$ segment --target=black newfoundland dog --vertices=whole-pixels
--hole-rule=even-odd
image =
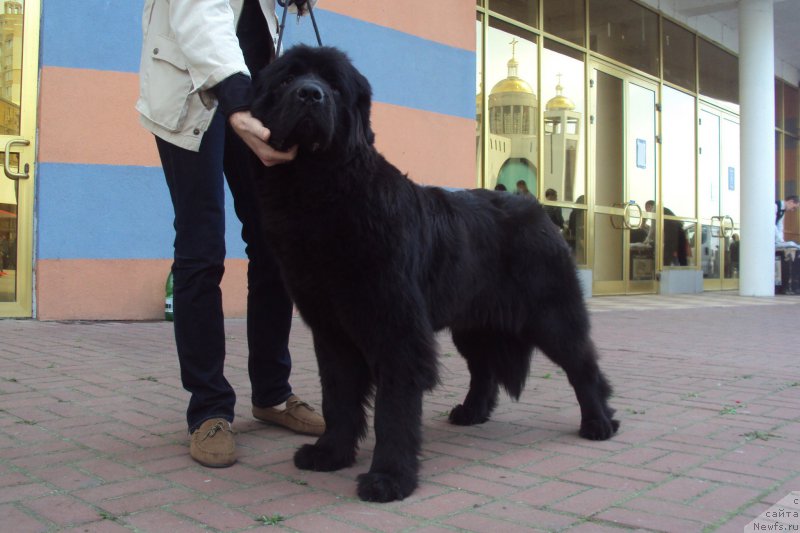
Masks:
[[[360,440],[367,434],[367,405],[374,399],[375,452],[370,470],[358,477],[358,495],[363,500],[383,502],[406,498],[417,487],[423,393],[438,384],[435,332],[447,327],[471,374],[470,386],[463,403],[453,408],[448,418],[453,424],[468,425],[487,422],[496,404],[500,386],[516,399],[524,388],[534,347],[564,369],[581,408],[580,436],[594,440],[610,439],[619,426],[607,402],[612,388],[598,367],[596,351],[589,336],[589,322],[569,248],[537,201],[484,190],[453,192],[416,185],[375,151],[370,121],[371,87],[343,53],[331,47],[312,48],[298,45],[269,66],[257,82],[253,114],[272,130],[271,144],[280,149],[300,145],[295,161],[263,170],[254,183],[263,209],[263,233],[275,252],[291,296],[312,332],[322,387],[322,407],[327,429],[315,444],[302,445],[293,459],[298,469],[332,471],[353,465]]]

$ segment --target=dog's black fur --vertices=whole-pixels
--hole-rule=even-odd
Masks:
[[[417,486],[423,392],[438,384],[435,332],[449,327],[455,345],[466,360],[472,379],[464,402],[453,409],[449,417],[453,424],[468,425],[487,421],[496,403],[500,386],[516,399],[523,390],[533,349],[537,347],[565,370],[581,408],[580,436],[595,440],[609,439],[619,427],[607,402],[612,388],[598,367],[596,351],[589,337],[589,321],[569,249],[537,201],[484,190],[453,192],[414,184],[375,150],[370,122],[371,87],[343,53],[333,48],[295,47],[268,67],[257,82],[253,114],[272,130],[271,144],[281,149],[299,144],[298,157],[291,163],[265,169],[254,183],[263,209],[264,234],[277,255],[286,284],[304,320],[312,330],[322,387],[322,406],[327,429],[315,444],[302,446],[294,456],[297,468],[329,472],[354,464],[359,442],[366,434],[366,406],[374,393],[376,446],[370,471],[358,477],[358,496],[365,501],[390,501],[408,496]]]

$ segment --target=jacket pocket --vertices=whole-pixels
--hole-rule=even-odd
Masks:
[[[145,50],[147,67],[143,69],[141,84],[141,103],[145,104],[140,109],[147,118],[169,131],[176,132],[181,130],[187,115],[190,99],[193,95],[193,86],[185,58],[175,42],[163,36],[152,35]]]

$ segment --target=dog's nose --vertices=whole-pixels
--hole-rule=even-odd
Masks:
[[[321,86],[313,82],[306,82],[298,88],[296,93],[297,97],[301,102],[309,104],[318,104],[323,102],[324,98],[324,92]]]

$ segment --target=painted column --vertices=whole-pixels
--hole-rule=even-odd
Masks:
[[[741,124],[740,131],[741,183],[741,225],[740,292],[742,296],[774,296],[774,216],[775,187],[774,172],[775,164],[774,99],[774,25],[773,0],[739,0],[739,73]]]

